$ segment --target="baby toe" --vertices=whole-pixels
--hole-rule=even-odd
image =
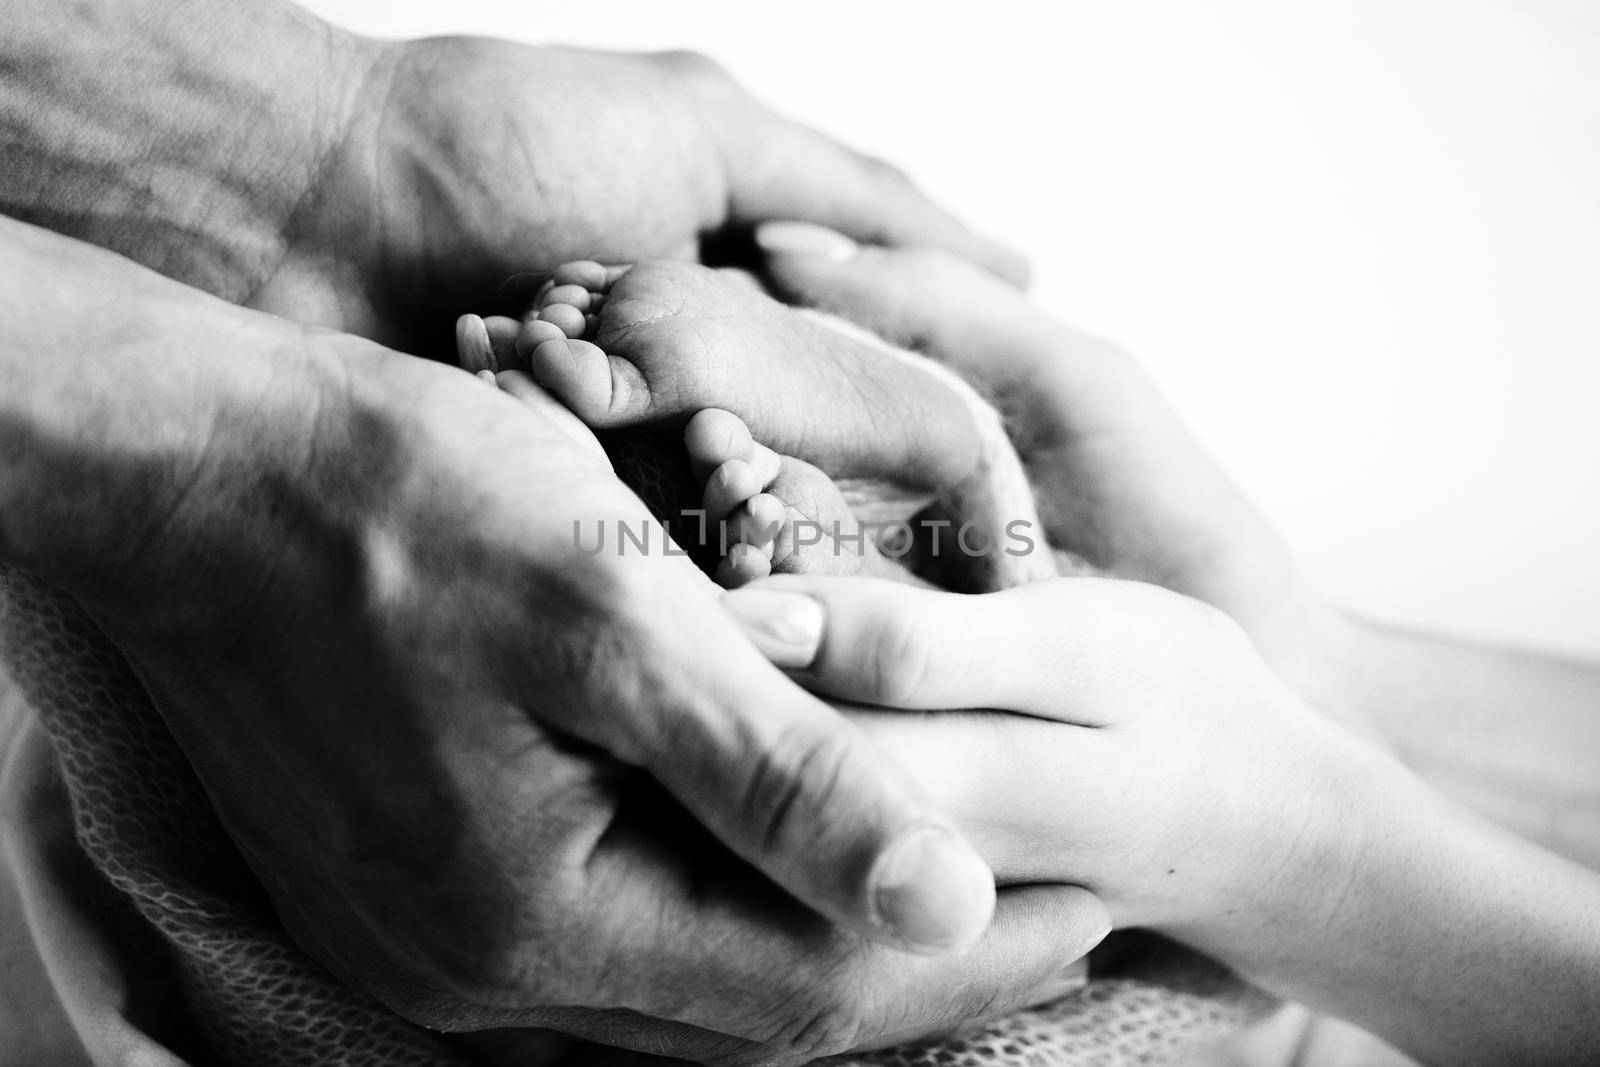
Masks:
[[[604,289],[610,282],[607,268],[598,262],[591,260],[580,260],[562,264],[552,274],[552,280],[556,286],[576,286],[591,291]]]
[[[725,410],[712,408],[697,412],[685,427],[685,443],[695,475],[703,480],[724,463],[736,459],[745,461],[753,467],[764,485],[777,475],[780,463],[777,453],[755,441],[745,422],[736,415]]]
[[[773,553],[773,547],[783,527],[786,517],[786,509],[781,500],[769,493],[758,493],[747,502],[745,506],[735,512],[731,524],[731,538],[734,542],[751,545],[770,558]]]
[[[555,326],[568,338],[576,339],[584,337],[587,328],[587,319],[584,311],[570,304],[562,303],[552,303],[539,308],[539,319]]]
[[[530,368],[536,381],[555,395],[590,426],[609,428],[632,424],[648,413],[650,401],[648,385],[633,365],[625,360],[609,356],[592,342],[563,338],[540,342],[530,353]]]
[[[539,345],[552,340],[566,340],[566,334],[554,324],[540,319],[530,319],[523,324],[516,339],[516,352],[523,362],[531,360],[532,353]]]
[[[589,290],[580,285],[556,285],[540,297],[539,306],[542,318],[544,309],[556,304],[564,304],[572,307],[581,312],[591,311],[591,295]]]
[[[726,588],[736,588],[772,573],[770,561],[759,550],[748,544],[740,543],[732,546],[728,554],[718,563],[713,579]]]
[[[702,504],[709,522],[721,523],[764,488],[765,483],[749,463],[741,459],[735,459],[720,465],[706,481]]]

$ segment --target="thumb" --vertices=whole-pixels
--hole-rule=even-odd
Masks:
[[[840,699],[893,709],[926,710],[992,708],[1087,724],[1087,713],[1064,695],[1081,691],[1087,681],[1106,674],[1101,633],[1113,616],[1094,607],[1106,599],[1107,585],[1090,579],[1049,579],[994,593],[971,595],[917,587],[881,578],[775,575],[722,595],[723,606],[776,665],[791,670],[807,687]],[[772,642],[771,618],[803,616],[808,610],[820,613],[822,620],[810,642]]]

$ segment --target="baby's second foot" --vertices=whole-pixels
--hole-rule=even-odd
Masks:
[[[780,455],[754,439],[745,423],[730,412],[712,408],[695,414],[686,427],[685,441],[695,473],[704,483],[703,507],[709,539],[726,545],[714,578],[729,589],[772,573],[863,574],[909,578],[908,573],[882,557],[869,530],[862,526],[831,479],[811,463]]]

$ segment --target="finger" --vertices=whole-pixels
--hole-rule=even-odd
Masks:
[[[504,316],[490,316],[483,320],[490,342],[495,361],[494,370],[511,370],[517,367],[516,339],[521,326],[517,320]]]
[[[987,355],[1003,355],[1046,319],[1023,294],[958,256],[932,248],[895,248],[859,243],[842,234],[812,223],[781,220],[762,223],[755,228],[755,241],[766,257],[766,276],[778,294],[789,302],[833,313],[900,345],[923,351],[947,362],[980,361]]]
[[[1123,825],[1117,818],[1105,819],[1106,800],[1129,788],[1128,766],[1109,732],[1030,716],[959,710],[929,716],[861,707],[847,712],[898,768],[970,840],[994,872],[998,885],[1072,882],[1096,889],[1095,873],[1104,870],[1104,844],[1096,827]]]
[[[490,336],[483,318],[469,313],[458,318],[456,326],[457,359],[460,366],[474,374],[485,370],[493,372],[496,364]]]
[[[607,673],[590,637],[573,636],[591,649],[574,655],[584,665],[571,707],[611,706],[606,716],[567,714],[544,681],[527,697],[559,715],[558,725],[649,772],[718,839],[796,897],[829,918],[874,939],[922,952],[956,952],[979,937],[993,910],[993,881],[986,865],[945,819],[915,798],[863,734],[843,717],[771,669],[717,604],[715,586],[695,572],[652,566],[653,558],[629,557],[636,569],[618,574],[621,593],[606,611],[604,646],[621,657],[623,669]]]
[[[1074,329],[1041,312],[1020,293],[958,257],[936,249],[862,246],[841,234],[809,223],[773,220],[757,227],[754,237],[766,256],[766,275],[776,294],[795,304],[830,312],[903,346],[922,352],[980,385],[1014,419],[1025,416],[1042,388],[1069,414],[1078,433],[1091,433],[1103,426],[1148,413],[1154,396],[1138,366],[1126,352],[1102,339]]]
[[[1031,271],[1020,253],[978,234],[946,210],[934,204],[900,169],[848,148],[814,130],[762,111],[750,121],[759,126],[754,136],[740,136],[737,143],[726,146],[730,172],[730,210],[734,222],[752,224],[771,219],[794,219],[828,226],[858,240],[882,245],[929,246],[946,249],[1016,286],[1026,286]]]
[[[1055,718],[1063,715],[1063,685],[1069,680],[1066,660],[1087,650],[1074,640],[1083,611],[1073,608],[1070,586],[1058,581],[1038,582],[1002,593],[959,595],[885,580],[776,575],[751,588],[725,594],[723,605],[776,664],[793,670],[808,687],[847,700],[893,708],[930,710],[991,707]],[[796,640],[774,641],[773,634],[788,636],[820,633],[814,646],[806,647]]]

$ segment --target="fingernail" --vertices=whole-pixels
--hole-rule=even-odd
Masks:
[[[494,360],[490,337],[483,318],[469,314],[459,317],[456,326],[456,334],[458,361],[463,368],[475,374],[483,370],[494,370]]]
[[[969,846],[949,828],[933,825],[906,832],[879,858],[871,879],[877,921],[908,949],[930,953],[956,952],[971,946],[981,935],[991,919],[996,899],[992,872]]]
[[[1087,937],[1078,951],[1078,960],[1073,964],[1068,967],[1082,964],[1086,967],[1088,954],[1105,940],[1114,930],[1113,924],[1108,916],[1103,924]]]
[[[823,614],[820,602],[804,594],[745,588],[723,594],[722,604],[761,652],[775,665],[784,668],[804,668],[813,662],[820,648],[823,626]]]
[[[835,263],[847,261],[857,253],[858,245],[848,237],[836,231],[810,223],[780,221],[763,223],[757,227],[754,235],[757,246],[770,255],[820,258]]]
[[[1072,961],[1063,967],[1053,976],[1038,987],[1025,1007],[1031,1008],[1039,1007],[1056,1002],[1080,990],[1087,984],[1089,976],[1087,959],[1081,958]]]

